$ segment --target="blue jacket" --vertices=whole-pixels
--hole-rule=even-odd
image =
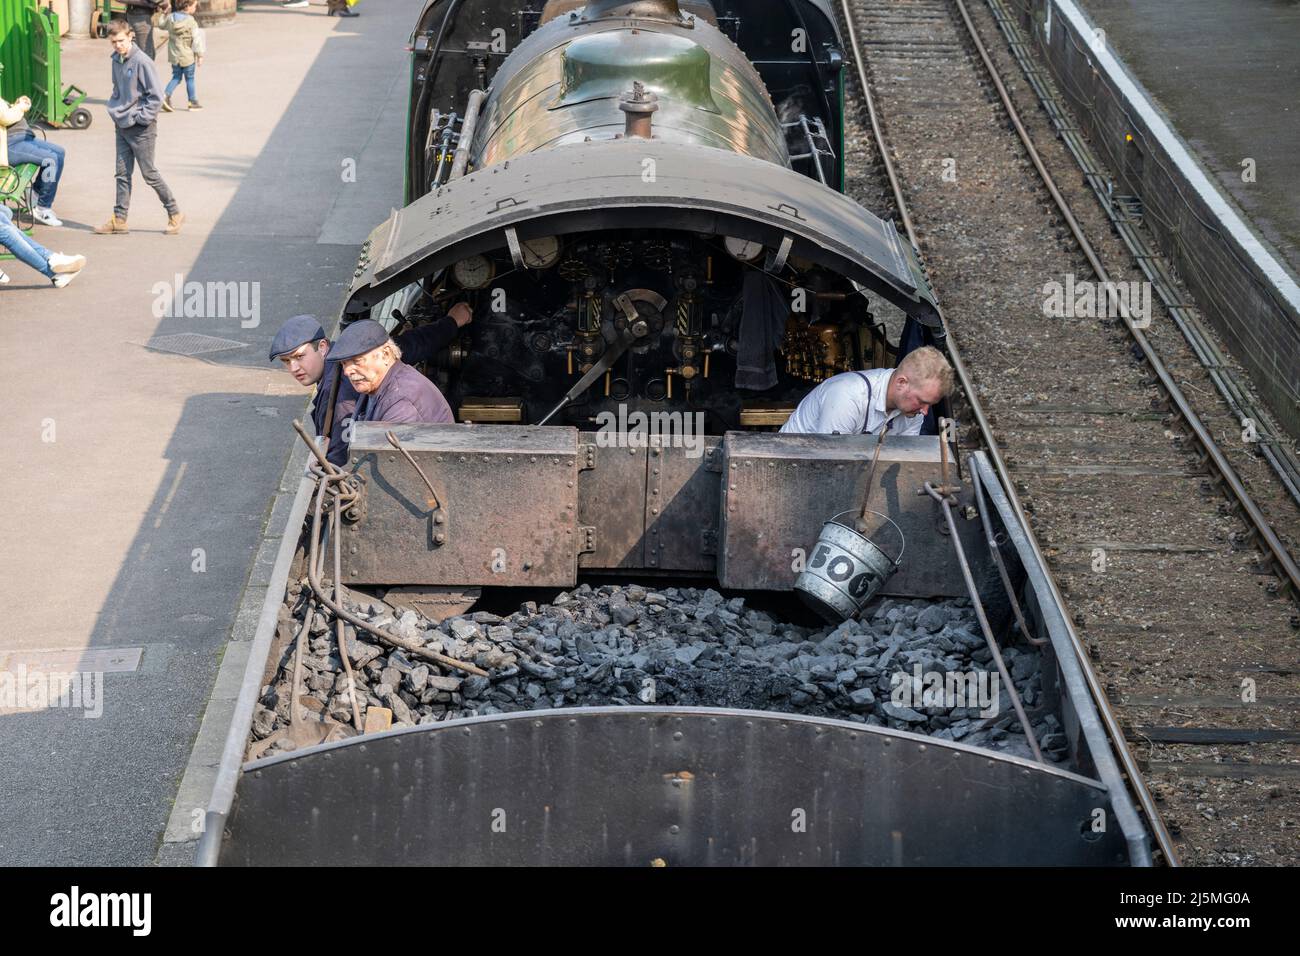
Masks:
[[[146,127],[155,121],[162,104],[162,88],[154,63],[139,47],[133,44],[130,52],[124,60],[115,53],[111,54],[113,90],[107,104],[109,114],[118,128]]]
[[[376,392],[360,397],[354,415],[355,422],[380,422],[400,424],[413,423],[453,423],[454,419],[448,403],[433,383],[416,369],[400,361],[389,369]]]
[[[339,382],[327,456],[328,461],[340,467],[345,466],[348,454],[348,445],[345,439],[345,422],[353,415],[360,396],[350,381],[341,371],[341,363],[327,360],[324,373],[317,389],[312,415],[315,428],[314,435],[323,435],[325,425],[325,413],[335,377]],[[396,336],[395,340],[404,355],[412,364],[430,361],[453,340],[459,328],[451,316],[444,316],[438,321]],[[452,420],[449,407],[447,422]]]
[[[318,385],[312,410],[312,417],[315,428],[313,434],[318,436],[324,434],[326,412],[330,395],[334,388],[334,380],[338,379],[338,389],[335,401],[335,409],[330,429],[327,459],[338,467],[344,466],[348,456],[348,444],[345,439],[346,421],[353,415],[359,395],[350,381],[341,371],[340,363],[327,361],[321,380]]]

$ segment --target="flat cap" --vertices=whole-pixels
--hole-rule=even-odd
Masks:
[[[329,357],[333,362],[357,357],[382,346],[389,340],[389,334],[381,324],[373,320],[367,319],[354,322],[344,329],[331,349]]]
[[[279,356],[293,351],[306,343],[328,338],[316,317],[312,315],[297,315],[287,320],[274,337],[270,348],[269,359],[274,360]]]

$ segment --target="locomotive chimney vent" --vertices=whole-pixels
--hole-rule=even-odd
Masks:
[[[654,92],[647,92],[641,81],[634,81],[632,90],[623,94],[618,107],[625,113],[625,123],[624,138],[652,139],[652,114],[658,110],[658,97]]]

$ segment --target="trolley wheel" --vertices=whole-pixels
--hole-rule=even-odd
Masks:
[[[83,107],[77,107],[69,116],[67,121],[69,126],[74,129],[81,130],[88,128],[91,124],[93,117],[89,111]]]
[[[96,37],[100,39],[107,38],[108,34],[107,24],[98,23],[95,28]]]

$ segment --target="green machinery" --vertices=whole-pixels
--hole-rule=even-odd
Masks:
[[[29,96],[34,104],[29,118],[45,121],[53,126],[83,129],[90,125],[93,115],[82,105],[86,97],[85,91],[74,85],[64,86],[62,82],[59,20],[57,14],[31,0],[0,0],[0,61],[6,68],[0,76],[0,96],[11,101],[23,95]]]

